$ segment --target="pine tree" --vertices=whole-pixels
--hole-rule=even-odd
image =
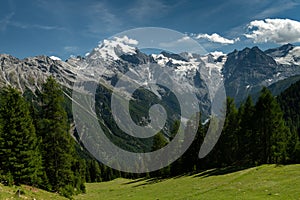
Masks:
[[[181,159],[182,159],[182,168],[183,172],[190,172],[198,170],[200,167],[199,159],[198,157],[199,151],[204,139],[205,134],[204,133],[203,126],[201,122],[201,114],[199,113],[197,117],[198,125],[197,131],[193,141],[190,146],[187,150],[183,155]],[[189,132],[191,128],[192,128],[193,131],[196,128],[194,127],[190,127],[188,126],[192,126],[189,122],[187,126],[186,133],[184,134],[190,134]]]
[[[100,182],[102,181],[101,174],[101,170],[99,164],[96,160],[90,160],[89,163],[89,170],[90,178],[91,182]]]
[[[0,125],[1,123],[0,132],[0,169],[2,174],[10,174],[16,184],[21,184],[38,185],[41,183],[42,167],[41,157],[38,146],[38,141],[29,111],[29,106],[21,95],[21,93],[11,87],[1,89],[0,98]]]
[[[168,143],[164,136],[162,132],[158,132],[153,138],[152,146],[151,150],[154,151],[158,150],[164,147]],[[151,176],[155,177],[162,176],[168,176],[170,173],[170,167],[168,166],[165,167],[152,173],[151,172]],[[156,164],[161,164],[160,162],[162,161],[155,159],[152,161],[158,163]]]
[[[289,140],[287,147],[287,151],[288,157],[287,162],[290,163],[300,163],[300,113],[299,115],[300,106],[299,102],[300,98],[300,81],[296,82],[298,83],[293,84],[286,90],[280,94],[277,98],[282,110],[284,113],[284,117],[291,132],[291,135],[288,140]]]
[[[75,178],[71,167],[76,163],[75,156],[74,141],[69,132],[69,126],[66,113],[63,107],[63,92],[59,85],[52,76],[42,86],[41,102],[42,106],[41,113],[41,119],[39,123],[39,133],[43,140],[43,159],[46,173],[53,191],[57,191],[66,196],[73,194],[73,188],[80,184],[75,182],[80,180]]]
[[[253,131],[254,121],[254,115],[255,109],[251,96],[248,96],[248,97],[245,103],[240,106],[239,111],[239,118],[240,120],[238,134],[238,144],[239,148],[238,153],[238,160],[244,162],[248,164],[253,164],[253,151],[256,147],[255,146],[255,139]]]
[[[167,143],[166,139],[165,138],[161,132],[157,133],[153,138],[153,142],[151,150],[153,151],[158,150],[165,146]]]
[[[227,98],[226,118],[224,124],[223,130],[221,135],[216,146],[217,154],[217,163],[221,164],[221,166],[227,166],[232,164],[237,161],[238,147],[238,136],[237,134],[239,127],[238,112],[235,106],[234,100],[231,98]]]
[[[255,121],[256,141],[257,141],[255,154],[258,155],[257,159],[258,163],[276,163],[285,162],[286,158],[287,141],[290,135],[290,131],[285,125],[283,118],[283,114],[276,100],[271,93],[267,88],[263,88],[260,95],[259,99],[255,107],[255,112],[254,117]]]

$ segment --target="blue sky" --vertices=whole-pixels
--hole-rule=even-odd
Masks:
[[[218,51],[229,52],[235,49],[241,49],[247,46],[258,46],[264,49],[281,45],[288,42],[300,45],[300,1],[294,0],[225,0],[198,0],[192,1],[184,0],[180,1],[160,0],[135,0],[131,1],[117,0],[100,1],[96,0],[26,0],[1,0],[0,7],[0,53],[7,53],[20,58],[38,55],[56,56],[66,59],[71,55],[83,55],[97,46],[98,42],[117,33],[130,29],[140,27],[160,27],[172,29],[183,33],[195,39],[209,51]]]

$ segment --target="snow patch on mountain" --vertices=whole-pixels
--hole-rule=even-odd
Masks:
[[[49,57],[53,60],[60,60],[61,62],[61,58],[55,56],[51,56]]]
[[[227,59],[227,55],[221,52],[212,52],[206,55],[201,57],[201,58],[204,62],[207,68],[212,69],[217,69],[220,73]]]
[[[213,59],[217,59],[221,56],[226,56],[226,54],[222,52],[218,51],[213,51],[215,52],[208,53],[210,54],[215,58]]]
[[[186,60],[179,60],[165,56],[162,54],[155,55],[157,54],[153,54],[151,55],[158,64],[162,67],[164,67],[168,65],[172,65],[176,66],[175,69],[175,71],[184,71],[197,69],[199,62],[198,62],[194,60],[184,61]]]
[[[291,49],[285,56],[281,57],[276,57],[274,58],[275,60],[278,64],[289,65],[299,65],[300,67],[300,47],[295,47]]]

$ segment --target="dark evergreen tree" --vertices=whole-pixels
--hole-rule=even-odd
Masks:
[[[192,143],[188,149],[183,155],[181,159],[182,159],[181,164],[182,162],[182,168],[181,166],[182,172],[190,172],[198,170],[200,168],[200,164],[198,156],[201,145],[202,145],[205,134],[203,128],[203,126],[201,120],[201,114],[199,113],[197,117],[198,118],[197,131],[194,139]],[[189,134],[190,127],[194,130],[197,127],[191,127],[193,125],[190,123],[189,122],[187,126],[186,133],[184,134]]]
[[[22,184],[37,185],[41,184],[42,166],[42,161],[38,146],[38,141],[29,111],[29,107],[19,91],[11,87],[1,89],[0,96],[0,125],[1,123],[0,132],[0,174],[10,174],[16,184]]]
[[[287,150],[288,158],[287,162],[292,163],[300,163],[300,112],[299,114],[300,106],[299,102],[300,100],[300,81],[298,81],[298,82],[292,85],[286,90],[280,94],[277,98],[282,110],[284,113],[284,119],[286,120],[287,124],[289,127],[291,132],[291,136],[289,137],[289,141],[287,146]]]
[[[253,164],[253,151],[256,147],[255,146],[255,140],[256,140],[255,136],[253,132],[254,122],[254,115],[255,109],[251,96],[248,96],[248,97],[245,103],[240,106],[238,114],[240,122],[239,121],[238,140],[238,145],[239,147],[238,152],[238,156],[237,158],[240,162],[248,164]]]
[[[89,170],[90,178],[91,182],[101,182],[102,180],[101,176],[102,178],[101,170],[99,164],[96,160],[92,160],[90,161],[89,162]]]
[[[64,99],[62,89],[52,76],[42,85],[41,108],[41,119],[39,123],[39,133],[43,140],[43,147],[42,152],[45,169],[51,186],[53,191],[57,191],[66,196],[73,194],[75,188],[79,191],[78,185],[82,185],[82,179],[75,178],[72,168],[77,163],[74,145],[74,141],[69,132],[69,126],[66,112],[63,108],[63,101]]]
[[[161,132],[157,133],[153,138],[153,142],[151,150],[153,151],[158,150],[165,146],[168,143],[164,136]]]
[[[221,166],[227,166],[232,164],[237,161],[238,147],[238,133],[239,127],[238,112],[235,106],[234,100],[231,98],[227,98],[226,117],[224,124],[222,133],[220,137],[216,146],[217,156],[217,163]]]
[[[283,119],[283,114],[276,100],[271,93],[267,88],[263,88],[257,103],[255,107],[255,112],[254,117],[255,121],[256,141],[257,141],[256,146],[254,154],[257,155],[257,159],[258,163],[278,163],[285,162],[287,155],[286,148],[287,150],[287,143],[290,133]]]
[[[153,140],[151,150],[154,151],[158,150],[162,148],[168,144],[168,142],[162,132],[158,132],[153,138]],[[159,177],[165,176],[169,176],[170,172],[170,167],[168,166],[157,171],[150,173],[150,176]],[[152,161],[155,162],[158,164],[160,164],[161,161],[156,159]],[[165,153],[164,151],[163,153]]]

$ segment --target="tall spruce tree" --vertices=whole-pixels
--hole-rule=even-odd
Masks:
[[[158,150],[162,148],[168,144],[168,142],[165,138],[162,132],[160,130],[153,138],[153,140],[151,150],[154,151]],[[152,176],[156,176],[154,177],[161,176],[168,176],[170,172],[170,167],[168,166],[149,174]],[[153,161],[160,165],[161,165],[161,161],[155,158]]]
[[[254,121],[254,115],[255,109],[251,96],[248,96],[245,103],[240,106],[239,111],[239,121],[240,119],[238,134],[238,144],[239,148],[238,153],[238,160],[243,162],[242,163],[246,162],[248,164],[253,164],[253,151],[256,147],[255,146],[255,139],[253,131]]]
[[[286,162],[293,163],[300,163],[300,112],[299,114],[300,106],[299,102],[300,98],[300,81],[298,81],[298,82],[292,85],[286,90],[280,94],[277,98],[280,105],[284,113],[284,119],[286,120],[287,124],[289,127],[291,132],[291,136],[290,136],[287,150],[288,156],[288,161]]]
[[[222,166],[227,166],[232,164],[237,160],[238,148],[238,136],[237,134],[239,126],[238,113],[233,99],[228,97],[227,99],[226,118],[224,124],[223,130],[221,135],[216,146],[216,149],[218,153],[217,162]]]
[[[290,132],[285,123],[283,119],[283,114],[276,100],[265,86],[261,91],[261,93],[257,103],[255,107],[255,112],[254,116],[255,122],[256,140],[257,142],[255,150],[256,150],[257,159],[258,163],[280,163],[285,162],[286,158],[286,152],[288,139],[290,135]]]
[[[38,185],[41,183],[42,165],[42,161],[38,146],[38,140],[36,136],[35,129],[29,111],[29,107],[19,91],[11,87],[1,89],[0,96],[0,125],[1,123],[0,132],[0,169],[2,174],[10,174],[14,180],[15,184],[21,184]]]
[[[74,174],[72,170],[72,166],[75,162],[75,156],[74,141],[69,132],[69,126],[66,112],[63,108],[63,93],[60,86],[53,77],[49,77],[42,87],[41,106],[41,119],[39,123],[39,132],[43,140],[43,147],[42,152],[44,165],[48,179],[53,191],[57,191],[66,196],[68,196],[74,193],[74,189],[78,184],[79,179],[75,179]]]
[[[198,126],[197,131],[193,141],[190,146],[187,150],[182,156],[181,158],[182,160],[182,171],[185,172],[190,172],[198,170],[200,167],[199,156],[198,158],[199,151],[204,139],[205,134],[201,120],[201,115],[199,112],[197,116]],[[185,135],[186,134],[190,134],[189,131],[190,131],[190,127],[187,127]],[[191,126],[191,124],[188,124],[188,126]],[[194,129],[195,129],[195,127],[191,128]]]

